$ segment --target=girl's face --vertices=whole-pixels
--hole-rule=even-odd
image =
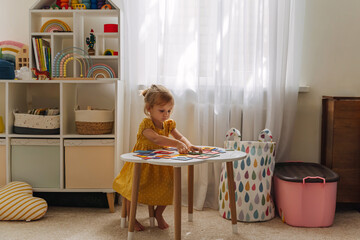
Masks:
[[[168,104],[158,105],[154,105],[154,106],[149,108],[148,110],[151,118],[154,123],[162,126],[162,123],[170,118],[171,113],[173,108],[173,103],[166,103]]]

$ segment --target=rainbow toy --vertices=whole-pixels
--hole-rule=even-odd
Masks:
[[[86,73],[91,69],[92,65],[92,61],[87,52],[80,48],[75,47],[71,47],[62,50],[55,55],[52,66],[53,78],[67,78],[67,72],[66,74],[67,64],[71,61],[76,61],[79,63],[80,67],[80,76],[81,78],[85,77],[83,73]]]
[[[64,22],[60,20],[56,19],[53,19],[48,21],[43,24],[40,30],[40,32],[55,32],[53,31],[60,32],[71,32],[71,28]]]
[[[96,64],[92,66],[87,74],[88,79],[89,78],[92,77],[96,79],[99,78],[116,78],[116,76],[114,70],[109,66],[105,64]]]
[[[16,56],[22,48],[23,48],[25,44],[19,42],[13,41],[0,41],[0,59],[2,59],[10,62],[14,64],[14,68],[16,65]]]

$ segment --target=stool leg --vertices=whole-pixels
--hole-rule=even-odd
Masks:
[[[132,195],[131,199],[130,216],[129,221],[128,236],[128,240],[132,240],[133,239],[134,231],[134,227],[135,221],[136,211],[138,196],[139,185],[141,172],[141,163],[134,163],[133,177],[132,188]]]
[[[121,218],[121,228],[125,228],[126,226],[127,208],[126,210],[127,206],[126,208],[127,203],[127,199],[124,197],[122,197],[122,203]]]
[[[236,213],[235,194],[235,186],[233,170],[233,163],[231,162],[226,162],[226,165],[228,177],[227,176],[228,181],[229,195],[230,205],[231,217],[232,223],[232,227],[233,233],[238,233],[237,228],[237,218]]]
[[[155,215],[154,206],[150,205],[148,205],[149,213],[150,223],[150,227],[154,227],[155,225]]]
[[[189,165],[188,168],[188,221],[191,222],[193,221],[193,195],[194,187],[193,189],[194,179],[194,165]]]

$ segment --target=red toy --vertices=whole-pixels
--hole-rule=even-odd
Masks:
[[[104,32],[118,32],[118,24],[104,24]]]
[[[36,75],[38,81],[39,80],[51,80],[50,75],[48,71],[39,71],[35,68],[32,68],[33,73]]]

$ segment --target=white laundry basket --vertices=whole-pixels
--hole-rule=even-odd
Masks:
[[[271,188],[273,172],[275,164],[275,142],[272,142],[271,130],[265,129],[259,134],[259,141],[240,141],[241,135],[237,129],[233,128],[228,131],[224,145],[225,149],[230,150],[240,150],[248,154],[245,159],[234,162],[234,179],[236,188],[235,197],[237,212],[237,221],[250,222],[264,221],[272,219],[275,215],[274,205],[271,194]],[[222,217],[227,219],[231,219],[226,167],[223,163],[220,177],[219,194],[219,211]],[[235,140],[229,140],[232,136]]]

